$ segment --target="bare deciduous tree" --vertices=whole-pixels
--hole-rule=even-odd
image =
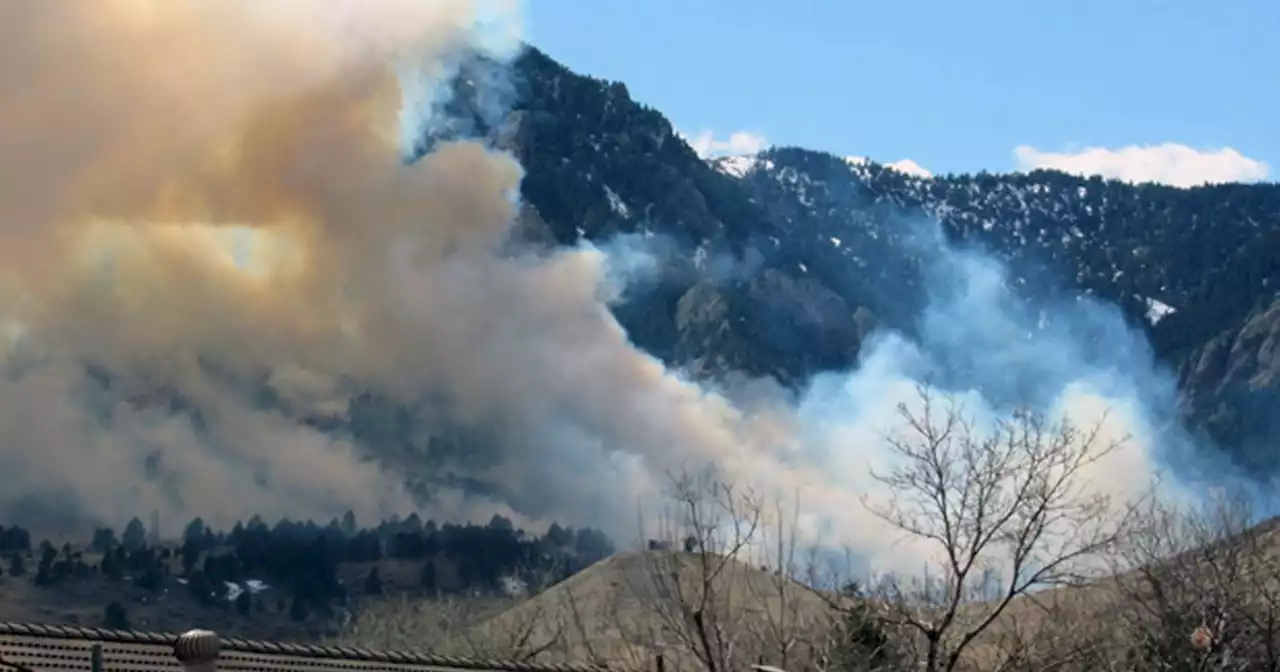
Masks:
[[[670,496],[675,508],[670,532],[678,542],[644,554],[646,570],[631,591],[658,625],[652,638],[667,655],[667,668],[675,669],[688,662],[707,672],[728,672],[748,669],[751,664],[764,663],[786,669],[817,668],[828,657],[829,635],[841,616],[835,607],[798,582],[796,523],[798,500],[793,507],[769,506],[759,493],[721,481],[710,471],[673,477]]]
[[[892,492],[888,502],[865,502],[874,515],[938,552],[940,566],[929,568],[927,577],[911,582],[888,580],[881,591],[888,605],[886,620],[915,632],[920,665],[929,672],[956,669],[966,651],[1017,599],[1046,586],[1078,584],[1091,574],[1100,555],[1114,544],[1130,518],[1127,507],[1115,507],[1108,495],[1090,489],[1085,471],[1120,447],[1122,442],[1103,439],[1100,424],[1084,431],[1066,421],[1050,422],[1036,413],[1020,412],[997,422],[990,431],[980,431],[953,399],[937,400],[925,387],[919,387],[920,411],[899,405],[903,428],[886,439],[897,461],[889,471],[872,475]]]
[[[1115,586],[1119,597],[1112,620],[1124,629],[1135,664],[1152,669],[1179,670],[1280,670],[1280,568],[1277,564],[1276,520],[1259,526],[1247,497],[1221,494],[1190,506],[1155,501],[1143,509],[1140,522],[1117,549]]]
[[[680,651],[690,653],[707,672],[726,672],[743,667],[740,645],[745,629],[734,621],[742,616],[735,589],[736,575],[745,568],[739,558],[759,534],[763,510],[761,500],[751,490],[739,491],[732,485],[719,481],[709,472],[673,476],[670,496],[676,508],[676,528],[681,533],[675,548],[645,555],[648,569],[643,580],[649,585],[633,587],[636,595],[642,597],[646,608],[659,621],[662,634],[671,638]]]

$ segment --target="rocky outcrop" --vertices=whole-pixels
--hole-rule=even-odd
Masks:
[[[739,333],[741,328],[734,329],[734,318],[730,300],[711,279],[696,282],[678,301],[675,323],[678,334],[675,357],[684,363],[696,376],[713,376],[734,370],[749,362],[750,356],[746,341]]]
[[[1280,443],[1280,293],[1273,300],[1251,313],[1239,327],[1223,331],[1197,350],[1182,367],[1180,385],[1183,390],[1185,409],[1191,419],[1221,445],[1233,446],[1241,461],[1248,466],[1270,470],[1280,466],[1280,451],[1275,450]]]
[[[678,301],[676,322],[679,338],[676,353],[678,359],[697,374],[720,377],[733,371],[776,378],[784,383],[799,382],[811,372],[846,368],[853,362],[863,337],[874,327],[874,316],[864,309],[852,310],[840,295],[813,279],[792,277],[776,269],[767,269],[746,280],[720,286],[708,279],[697,283]]]

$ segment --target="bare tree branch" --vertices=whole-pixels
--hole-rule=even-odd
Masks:
[[[689,664],[707,672],[736,672],[758,663],[793,669],[821,665],[832,645],[827,639],[841,614],[798,582],[797,500],[785,507],[780,499],[768,505],[758,492],[721,481],[710,471],[673,476],[669,495],[677,510],[672,526],[679,536],[643,555],[647,565],[644,578],[631,588],[651,617],[661,624],[660,636],[663,655],[669,670]]]
[[[1100,424],[1084,431],[1066,421],[1050,422],[1038,414],[1020,411],[998,421],[990,432],[980,432],[958,404],[947,398],[940,403],[925,386],[918,387],[921,411],[898,406],[903,429],[885,439],[899,462],[889,472],[872,474],[893,493],[888,502],[864,501],[873,513],[891,525],[937,549],[942,560],[937,577],[926,575],[912,590],[893,580],[885,588],[893,609],[888,621],[915,629],[923,641],[925,670],[955,670],[967,648],[1005,612],[1014,600],[1041,587],[1082,583],[1096,567],[1096,560],[1117,541],[1131,517],[1125,506],[1118,509],[1107,495],[1091,490],[1083,475],[1087,469],[1119,448],[1123,442],[1103,440]],[[1003,574],[995,599],[985,599],[996,575]]]

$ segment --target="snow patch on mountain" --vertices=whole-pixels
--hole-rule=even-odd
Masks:
[[[907,175],[923,178],[932,178],[934,174],[911,159],[902,159],[898,161],[882,164],[886,167]],[[856,156],[848,156],[844,158],[847,163],[854,166],[861,166],[870,162],[869,158]]]
[[[740,179],[759,166],[768,169],[772,166],[761,166],[758,154],[742,154],[713,157],[706,159],[711,166],[722,172]],[[903,159],[895,162],[882,164],[884,167],[909,176],[924,179],[930,179],[934,174],[911,159]],[[843,159],[852,167],[866,167],[872,162],[864,157],[850,156]]]
[[[1153,325],[1158,324],[1163,318],[1177,311],[1173,307],[1156,299],[1148,297],[1142,297],[1147,307],[1146,316],[1149,323]]]

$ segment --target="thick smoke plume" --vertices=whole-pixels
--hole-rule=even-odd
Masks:
[[[343,416],[353,393],[371,390],[409,402],[436,381],[469,399],[503,383],[457,358],[490,329],[514,339],[504,324],[505,308],[580,271],[571,264],[487,269],[466,260],[484,258],[505,235],[522,170],[510,159],[470,143],[445,146],[409,171],[400,162],[400,135],[419,132],[432,111],[415,98],[403,105],[396,70],[411,69],[419,82],[448,77],[463,53],[509,57],[521,36],[492,20],[497,6],[461,1],[364,0],[239,2],[142,0],[69,1],[19,0],[7,6],[0,58],[0,253],[4,257],[0,300],[11,331],[0,403],[0,458],[12,484],[0,497],[4,509],[117,522],[155,507],[174,522],[193,513],[221,522],[256,512],[299,517],[329,515],[347,505],[369,516],[407,510],[412,503],[399,480],[358,459],[349,442],[298,423],[298,417]],[[573,312],[590,288],[566,294],[549,308]],[[479,299],[479,321],[471,319],[470,293]],[[485,293],[485,284],[504,285],[504,294]]]
[[[626,275],[650,268],[642,258],[585,247],[511,254],[507,245],[523,171],[513,158],[472,141],[438,142],[418,163],[404,165],[419,140],[442,126],[438,88],[470,53],[500,64],[519,48],[518,8],[458,0],[277,0],[250,3],[219,0],[12,0],[7,9],[0,57],[0,306],[9,329],[0,392],[0,463],[11,486],[0,492],[0,510],[19,516],[116,522],[155,508],[174,524],[196,514],[217,525],[253,514],[324,519],[350,508],[367,518],[423,508],[405,479],[439,484],[451,475],[489,485],[486,494],[435,486],[432,514],[591,524],[627,535],[634,527],[636,505],[658,499],[668,471],[714,464],[727,476],[786,495],[801,490],[807,533],[840,536],[887,563],[908,553],[860,504],[860,495],[878,496],[867,469],[886,466],[880,439],[897,401],[911,401],[914,383],[961,361],[979,376],[944,382],[980,412],[1002,410],[984,397],[1003,376],[1055,361],[1031,378],[1039,406],[1089,423],[1109,407],[1108,432],[1134,438],[1095,474],[1097,487],[1127,495],[1151,472],[1152,427],[1122,371],[1099,366],[1066,329],[1005,349],[1024,327],[1007,308],[995,266],[937,243],[928,248],[950,273],[936,284],[962,289],[937,297],[923,318],[921,343],[884,333],[855,373],[822,376],[800,402],[741,407],[678,376],[632,346],[607,309]],[[410,445],[371,462],[344,431],[357,403],[372,396],[408,412]],[[458,435],[473,438],[442,460],[433,446]],[[1115,342],[1134,342],[1126,329],[1103,330]]]

